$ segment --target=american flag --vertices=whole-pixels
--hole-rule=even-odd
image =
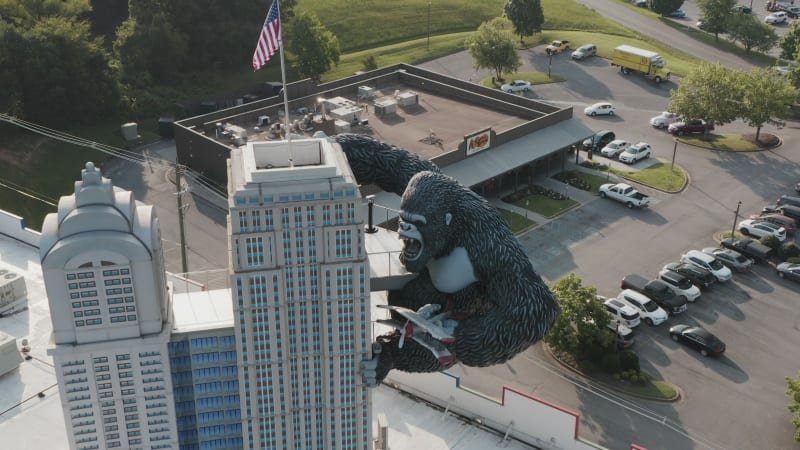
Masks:
[[[263,67],[281,46],[280,17],[278,0],[274,0],[267,16],[260,34],[256,49],[253,56],[252,63],[255,72]]]

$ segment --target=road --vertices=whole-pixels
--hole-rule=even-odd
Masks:
[[[727,67],[739,70],[748,70],[755,66],[750,62],[739,56],[720,51],[713,47],[701,42],[662,23],[650,17],[640,14],[634,9],[621,5],[610,0],[576,0],[601,14],[627,27],[675,48],[682,49],[687,53],[702,60],[710,62],[718,62]],[[684,23],[693,30],[698,17],[697,8],[692,1],[686,1],[682,8],[687,12],[688,18],[675,20]]]

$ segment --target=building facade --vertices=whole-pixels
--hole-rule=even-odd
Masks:
[[[370,389],[361,383],[360,360],[370,358],[369,270],[364,241],[363,201],[346,159],[339,146],[324,139],[304,139],[291,142],[257,142],[232,151],[228,166],[229,215],[228,219],[231,283],[239,374],[244,440],[247,449],[366,449],[372,444]]]
[[[80,181],[76,181],[74,194],[60,198],[57,213],[48,214],[43,224],[40,245],[40,258],[53,325],[54,345],[47,351],[53,357],[71,449],[85,450],[115,448],[138,449],[165,449],[178,447],[173,397],[167,346],[170,334],[170,294],[166,281],[158,219],[153,208],[136,202],[131,192],[116,189],[91,162],[87,164]]]

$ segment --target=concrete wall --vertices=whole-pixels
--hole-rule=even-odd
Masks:
[[[580,414],[505,386],[503,388],[501,399],[493,399],[471,390],[461,387],[459,377],[445,373],[407,373],[395,370],[390,372],[385,382],[413,395],[495,430],[502,436],[508,432],[510,437],[539,448],[557,450],[582,450],[603,449],[604,447],[582,440],[579,435]]]
[[[11,213],[1,210],[0,211],[0,234],[5,235],[34,247],[38,248],[41,235],[38,231],[26,228],[24,219]]]

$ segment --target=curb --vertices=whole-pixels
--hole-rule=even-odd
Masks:
[[[683,396],[683,391],[676,385],[662,380],[663,382],[668,384],[674,388],[677,394],[672,398],[667,399],[649,396],[641,394],[630,392],[596,379],[565,363],[553,353],[549,345],[543,342],[543,347],[546,353],[561,366],[569,370],[575,374],[616,392],[638,398],[648,400],[664,403],[671,403],[680,400]]]

